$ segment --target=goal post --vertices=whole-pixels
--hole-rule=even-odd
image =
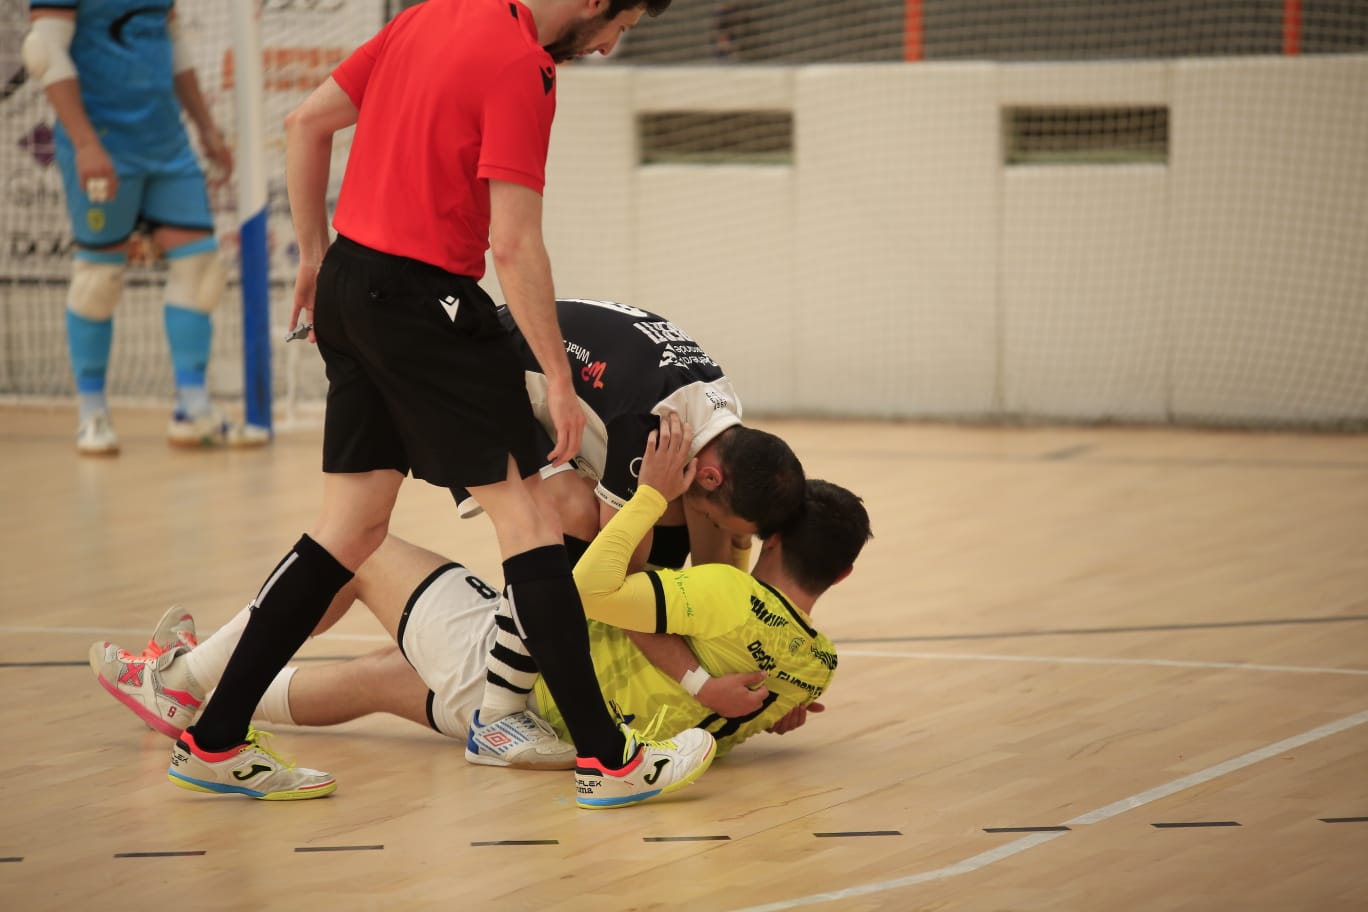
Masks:
[[[239,236],[243,353],[243,397],[246,423],[271,430],[273,426],[272,398],[270,270],[267,228],[268,204],[262,68],[255,66],[241,67],[234,89],[237,138],[237,212]],[[259,3],[255,0],[232,0],[233,51],[238,60],[262,61]]]

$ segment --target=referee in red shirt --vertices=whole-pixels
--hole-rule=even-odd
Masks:
[[[250,727],[252,712],[272,679],[314,629],[332,598],[383,540],[401,483],[408,473],[441,487],[468,487],[492,518],[504,563],[505,592],[522,637],[560,707],[576,746],[577,802],[586,808],[630,805],[689,784],[706,770],[715,752],[711,735],[693,728],[669,741],[647,741],[611,713],[596,685],[583,612],[552,505],[543,497],[536,473],[547,458],[561,466],[578,452],[584,424],[558,326],[550,266],[542,235],[542,188],[556,92],[556,63],[592,52],[608,53],[643,16],[662,13],[671,0],[429,0],[405,10],[351,56],[287,119],[287,183],[300,256],[291,325],[307,313],[329,377],[323,448],[324,500],[318,519],[270,574],[252,603],[251,617],[213,696],[174,747],[168,776],[182,788],[268,799],[320,798],[337,788],[331,775],[286,763]],[[551,454],[540,453],[520,362],[479,280],[490,248],[509,310],[546,372],[556,439]],[[338,236],[331,246],[325,200],[334,133],[355,124],[356,130],[333,221]]]

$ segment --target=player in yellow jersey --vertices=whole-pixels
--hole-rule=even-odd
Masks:
[[[675,419],[662,421],[662,431],[647,447],[637,493],[596,538],[575,571],[590,623],[591,652],[603,693],[641,723],[660,718],[657,731],[663,738],[688,727],[703,727],[715,735],[721,753],[763,730],[785,731],[801,723],[804,711],[829,687],[837,665],[835,646],[811,624],[813,605],[828,588],[845,577],[870,534],[869,517],[858,497],[836,484],[809,479],[803,509],[791,522],[764,539],[752,573],[726,564],[626,573],[631,553],[664,508],[692,480],[692,462],[686,465],[688,430]],[[398,644],[351,661],[286,668],[269,688],[256,714],[262,720],[302,725],[331,725],[380,711],[395,714],[463,740],[484,686],[484,669],[498,601],[498,591],[463,566],[391,535],[329,610],[332,619],[356,600],[365,602]],[[170,736],[187,724],[213,682],[188,673],[192,619],[171,612],[153,635],[170,648],[156,656],[135,656],[110,643],[94,644],[90,660],[104,687],[147,722]],[[699,665],[693,673],[749,679],[764,671],[768,694],[759,710],[731,719],[708,710],[677,680],[648,661],[627,636],[626,629],[683,635]],[[534,690],[535,711],[549,719],[563,739],[568,735],[547,690],[539,682]]]

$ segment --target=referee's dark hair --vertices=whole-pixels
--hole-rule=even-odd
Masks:
[[[787,443],[775,435],[739,424],[727,429],[717,439],[719,461],[723,468],[723,484],[713,495],[735,515],[756,525],[759,535],[763,538],[797,513],[802,505],[805,492],[805,477],[802,465]]]
[[[608,6],[602,18],[610,20],[622,12],[636,9],[644,6],[646,15],[650,17],[660,16],[670,5],[672,0],[609,0]]]
[[[850,569],[866,542],[873,537],[868,514],[861,499],[845,488],[823,480],[811,479],[806,482],[806,493],[801,510],[779,529],[783,566],[790,577],[811,594],[820,594],[834,584]]]

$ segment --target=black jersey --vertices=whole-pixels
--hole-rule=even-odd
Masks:
[[[578,396],[587,419],[581,449],[574,461],[578,471],[598,481],[596,492],[602,501],[620,510],[637,490],[637,476],[649,433],[659,427],[659,416],[673,410],[693,427],[691,456],[728,427],[741,423],[741,405],[720,366],[685,332],[664,317],[628,305],[603,301],[565,299],[557,301],[557,313]],[[527,389],[538,417],[553,435],[546,406],[546,380],[533,354],[505,306],[499,316],[511,332],[527,372]]]

